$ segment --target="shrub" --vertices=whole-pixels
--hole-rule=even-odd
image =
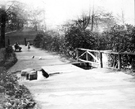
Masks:
[[[5,52],[9,54],[13,53],[14,50],[13,50],[12,46],[8,46],[4,49],[7,51]]]
[[[112,27],[110,31],[107,31],[102,34],[102,38],[101,40],[105,39],[104,40],[103,42],[106,46],[105,45],[105,49],[109,49],[117,52],[125,52],[123,51],[134,52],[135,50],[135,28],[134,28],[130,25],[126,25],[126,27],[122,25],[123,26],[119,25],[114,25],[116,26]]]
[[[14,65],[17,61],[17,59],[16,55],[13,50],[14,49],[10,46],[7,47],[0,50],[0,67],[5,67],[7,69]]]
[[[127,26],[120,25],[116,25],[111,28],[112,29],[107,30],[102,33],[93,32],[89,30],[85,29],[84,30],[75,25],[71,25],[66,28],[64,36],[61,36],[53,31],[45,32],[44,34],[36,35],[38,36],[34,39],[35,43],[35,47],[40,47],[44,49],[49,51],[53,51],[64,54],[67,56],[73,56],[74,52],[76,48],[82,48],[100,50],[110,50],[118,52],[126,52],[124,51],[131,52],[135,52],[135,27],[134,27],[131,25],[125,25]],[[128,56],[128,57],[123,55],[122,58],[122,63],[125,64],[131,64],[133,59],[133,56]],[[118,59],[114,56],[109,56],[112,58],[110,63],[112,65],[117,62],[113,62],[112,60],[118,61],[116,60]],[[115,58],[117,59],[114,59]]]
[[[12,53],[13,54],[15,53],[12,51],[14,51],[12,47],[13,46],[7,46],[5,49],[5,58],[6,60],[11,57]]]
[[[1,99],[5,99],[2,102],[2,109],[30,109],[34,108],[35,104],[36,104],[29,90],[23,85],[19,85],[17,80],[18,80],[17,76],[15,74],[11,74],[7,73],[7,72],[6,68],[2,67],[0,67],[0,91],[3,91],[0,93],[4,93],[4,95],[8,97],[4,98]]]
[[[33,42],[33,45],[38,48],[40,48],[43,40],[44,40],[43,37],[43,35],[41,34],[37,34]]]
[[[63,47],[60,47],[64,44],[61,42],[65,42],[61,40],[64,40],[60,37],[56,35],[59,35],[54,33],[55,32],[48,31],[50,32],[46,32],[43,34],[38,34],[34,40],[34,46],[38,48],[40,47],[40,48],[50,51],[60,52],[62,50],[59,50]]]

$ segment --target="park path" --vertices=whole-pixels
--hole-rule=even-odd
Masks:
[[[26,47],[22,46],[23,48],[21,53],[17,52],[18,61],[9,71],[13,72],[14,71],[18,71],[27,68],[34,68],[38,70],[38,69],[43,68],[49,72],[50,73],[60,73],[55,75],[51,76],[47,79],[30,81],[21,79],[19,82],[27,86],[33,95],[35,100],[37,101],[42,109],[135,109],[135,78],[132,76],[119,71],[120,72],[109,71],[111,70],[99,69],[84,70],[82,69],[71,65],[69,61],[63,58],[54,53],[51,53],[32,47],[30,51],[28,51]],[[42,60],[39,60],[39,57],[42,57]],[[35,56],[34,60],[31,56]]]

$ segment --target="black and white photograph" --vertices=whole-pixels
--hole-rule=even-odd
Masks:
[[[0,109],[135,109],[135,0],[0,0]]]

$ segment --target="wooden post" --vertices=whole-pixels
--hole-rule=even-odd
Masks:
[[[103,68],[103,64],[102,57],[102,52],[99,52],[100,59],[99,57],[100,61],[100,68]]]
[[[88,52],[87,54],[88,51],[86,49],[86,61],[88,61]]]
[[[27,42],[25,37],[24,40],[25,46],[27,46]]]
[[[120,71],[121,67],[121,54],[118,54],[118,68]]]
[[[76,49],[76,58],[78,62],[79,60],[79,53],[77,47]]]
[[[86,61],[88,61],[89,61],[88,55],[88,51],[86,49]],[[87,62],[86,65],[87,69],[89,67],[89,63]]]

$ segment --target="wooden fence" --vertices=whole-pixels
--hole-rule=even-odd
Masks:
[[[90,66],[103,68],[104,67],[119,69],[120,70],[122,68],[128,68],[129,66],[133,68],[135,63],[134,64],[135,60],[135,53],[125,52],[116,52],[101,50],[93,50],[81,48],[77,48],[76,51],[76,58],[78,62],[81,62],[88,63]],[[103,58],[104,60],[104,55],[107,55],[108,57],[108,64],[109,64],[109,61],[111,61],[110,63],[111,65],[107,65],[107,67],[105,64]]]

